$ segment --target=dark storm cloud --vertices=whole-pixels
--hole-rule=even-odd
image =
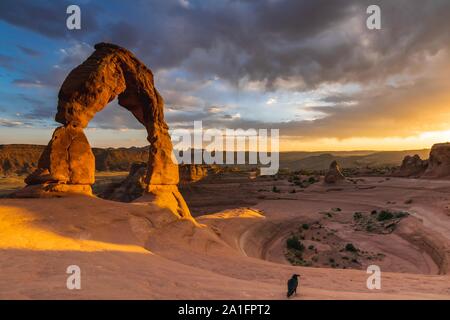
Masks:
[[[429,76],[412,84],[386,86],[386,81],[392,77],[405,74],[409,77],[420,76],[431,60],[440,55],[448,56],[450,41],[450,0],[423,1],[419,0],[351,0],[183,1],[167,1],[108,1],[82,2],[83,31],[80,43],[67,50],[56,68],[16,80],[14,84],[24,86],[48,85],[57,88],[70,70],[86,58],[95,42],[110,41],[129,48],[158,75],[157,84],[170,111],[165,114],[169,122],[181,126],[193,120],[205,120],[205,126],[224,126],[234,128],[279,128],[282,134],[288,136],[345,138],[355,136],[407,135],[417,133],[418,129],[429,130],[438,121],[439,113],[446,114],[443,106],[430,102],[428,109],[420,101],[426,97],[433,99],[450,88],[440,85],[448,83],[448,79]],[[356,83],[366,89],[359,93],[333,93],[323,99],[324,105],[309,109],[322,113],[324,118],[308,121],[293,121],[282,123],[269,123],[251,119],[237,118],[219,108],[207,106],[224,101],[210,101],[196,91],[210,79],[216,77],[238,87],[242,80],[264,83],[260,91],[281,89],[299,91],[314,89],[324,84],[342,83]],[[68,34],[65,25],[67,1],[60,3],[17,0],[13,1],[3,0],[0,4],[0,20],[55,38],[75,37],[77,33]],[[139,128],[138,123],[120,108],[108,108],[94,119],[96,124],[103,128]],[[366,9],[369,4],[379,4],[382,11],[382,29],[378,31],[368,30],[365,25]],[[177,73],[166,76],[158,74],[166,70],[180,70],[189,81],[179,81]],[[0,55],[0,65],[11,63],[9,57]],[[427,118],[427,125],[419,122]],[[426,113],[432,109],[438,111]]]
[[[266,80],[269,90],[277,86],[276,79],[291,79],[295,77],[300,80],[296,89],[315,86],[326,81],[330,82],[373,81],[421,64],[427,55],[434,54],[443,48],[447,48],[450,38],[447,26],[450,19],[450,2],[441,0],[425,2],[416,0],[376,1],[382,8],[382,31],[369,31],[365,26],[367,6],[375,1],[357,1],[351,0],[281,1],[235,1],[193,2],[187,9],[173,2],[159,7],[157,11],[152,12],[143,20],[116,22],[109,37],[132,47],[153,68],[181,67],[202,78],[216,75],[233,83],[245,78],[258,81]]]
[[[236,84],[243,78],[259,81],[266,80],[269,90],[277,86],[277,79],[292,80],[294,76],[299,82],[295,90],[315,86],[323,82],[372,81],[420,64],[427,55],[435,53],[450,43],[448,23],[450,19],[450,2],[445,0],[424,1],[414,0],[381,1],[329,0],[206,1],[191,1],[184,7],[180,1],[136,1],[128,3],[126,13],[109,3],[123,5],[121,1],[101,2],[82,2],[83,28],[92,40],[116,42],[133,50],[153,69],[180,67],[202,78],[216,75]],[[3,0],[0,4],[0,19],[51,37],[63,37],[69,34],[65,26],[65,9],[70,2]],[[367,5],[374,3],[379,4],[382,10],[382,31],[368,31],[365,26]],[[102,19],[107,13],[110,19]]]

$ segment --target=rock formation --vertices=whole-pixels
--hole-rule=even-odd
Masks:
[[[428,164],[428,160],[422,160],[419,155],[415,154],[417,155],[411,156],[406,156],[403,160],[401,166],[391,175],[398,177],[419,177],[424,173],[427,168]]]
[[[324,179],[325,183],[332,184],[334,184],[345,180],[345,178],[343,174],[342,174],[338,165],[337,161],[332,161],[332,163],[331,163],[328,171],[326,174]]]
[[[100,196],[106,199],[124,202],[131,202],[135,200],[144,195],[147,188],[145,180],[147,173],[147,163],[141,162],[137,162],[132,165],[128,175],[124,180],[119,183],[110,185]]]
[[[146,188],[146,184],[145,180],[147,173],[147,164],[142,162],[137,162],[132,165],[128,175],[124,180],[119,183],[110,185],[100,196],[106,199],[124,202],[131,202],[144,195]],[[186,184],[196,182],[206,177],[210,168],[206,165],[183,164],[179,166],[180,184]]]
[[[188,164],[184,164],[179,166],[180,182],[181,183],[190,183],[199,181],[208,176],[208,167],[205,165]]]
[[[430,152],[430,156],[428,162],[428,166],[425,172],[422,176],[424,178],[445,178],[450,177],[450,143],[442,143],[438,144],[434,144]]]
[[[117,97],[119,105],[129,110],[142,125],[146,128],[150,145],[144,185],[146,193],[146,200],[168,208],[181,217],[190,217],[190,213],[177,187],[179,179],[178,166],[172,160],[172,145],[163,113],[163,99],[155,88],[152,72],[129,51],[116,45],[101,43],[95,46],[95,52],[83,63],[71,71],[63,83],[59,92],[57,112],[55,120],[63,125],[56,129],[50,142],[40,158],[37,170],[26,179],[27,187],[15,196],[37,196],[59,194],[69,192],[90,194],[95,172],[95,162],[93,154],[83,131],[95,114],[103,109],[106,105]]]

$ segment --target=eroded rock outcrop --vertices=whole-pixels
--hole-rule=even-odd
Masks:
[[[434,144],[430,152],[430,156],[428,162],[428,166],[425,172],[422,177],[425,178],[445,178],[450,177],[450,143],[442,143],[438,144]]]
[[[124,202],[132,202],[145,194],[146,188],[146,184],[145,180],[147,173],[147,164],[142,162],[137,162],[132,164],[131,168],[127,177],[119,183],[110,185],[100,196],[106,199]],[[196,182],[206,177],[210,168],[206,165],[182,164],[179,168],[180,183],[185,184]]]
[[[168,208],[181,217],[190,217],[190,213],[177,187],[179,180],[178,165],[171,160],[172,144],[163,112],[164,102],[154,85],[153,73],[129,51],[113,44],[100,43],[95,46],[95,52],[83,63],[71,71],[63,83],[59,92],[57,112],[55,120],[63,125],[56,129],[51,140],[39,160],[38,169],[25,180],[28,185],[22,193],[18,192],[15,196],[42,196],[43,191],[50,196],[54,190],[58,195],[62,192],[52,189],[64,185],[62,193],[69,192],[91,194],[90,185],[94,182],[95,162],[91,149],[83,131],[95,114],[103,109],[106,105],[117,97],[119,105],[129,110],[146,129],[148,134],[147,139],[150,143],[149,158],[143,183],[147,200]]]
[[[424,173],[427,168],[428,164],[428,160],[422,160],[419,155],[415,154],[417,155],[411,156],[406,156],[403,160],[401,166],[391,175],[398,177],[419,177]]]
[[[325,183],[330,184],[334,184],[345,180],[345,178],[341,171],[337,162],[338,161],[333,161],[330,165],[329,169],[325,176],[324,181]]]
[[[204,165],[188,164],[183,164],[179,166],[180,182],[183,183],[190,183],[199,181],[208,176],[208,166]]]

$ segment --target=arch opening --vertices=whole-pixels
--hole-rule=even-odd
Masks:
[[[159,206],[168,208],[179,217],[190,218],[190,212],[177,186],[179,180],[178,165],[172,161],[172,144],[164,116],[164,101],[154,85],[153,73],[129,51],[116,45],[104,43],[99,43],[90,57],[71,71],[64,81],[59,91],[57,111],[54,119],[63,125],[55,130],[49,143],[40,158],[37,170],[25,179],[27,186],[18,196],[30,196],[35,197],[70,194],[74,193],[92,195],[91,185],[95,182],[95,159],[88,141],[83,130],[97,113],[102,110],[112,101],[117,98],[119,105],[132,113],[136,120],[144,126],[147,132],[147,139],[150,144],[146,178],[146,193],[139,201],[154,202]]]

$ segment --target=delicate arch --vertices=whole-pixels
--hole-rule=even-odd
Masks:
[[[42,155],[37,170],[26,179],[27,185],[40,185],[40,191],[61,192],[62,184],[66,191],[81,189],[83,193],[90,192],[90,185],[94,183],[95,163],[91,149],[83,131],[91,119],[109,103],[117,97],[119,105],[130,111],[134,116],[147,130],[147,139],[150,143],[150,152],[146,180],[148,194],[152,196],[159,205],[168,207],[182,217],[190,217],[189,211],[177,187],[179,179],[178,167],[171,159],[172,145],[163,113],[164,104],[163,99],[154,86],[153,73],[129,51],[116,45],[104,43],[95,45],[95,52],[83,63],[71,71],[63,83],[59,91],[57,113],[54,120],[64,125],[56,129],[51,140]]]

